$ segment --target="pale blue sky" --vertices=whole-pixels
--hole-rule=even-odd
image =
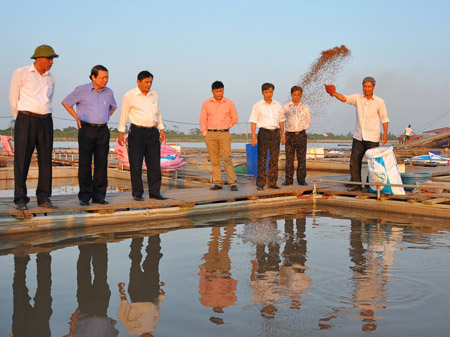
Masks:
[[[450,89],[447,82],[450,77],[450,19],[450,1],[379,1],[373,2],[351,1],[251,1],[247,0],[209,1],[145,1],[141,0],[119,1],[37,1],[20,0],[0,2],[0,43],[2,47],[0,73],[0,117],[11,116],[8,100],[9,86],[12,73],[17,68],[31,63],[30,57],[38,44],[50,44],[60,56],[51,68],[57,82],[53,103],[56,129],[77,125],[59,103],[75,86],[88,82],[90,68],[96,64],[104,64],[110,71],[109,87],[113,89],[120,108],[123,94],[136,85],[136,74],[147,69],[155,75],[153,89],[158,92],[163,119],[174,121],[179,128],[187,131],[197,126],[202,102],[210,96],[210,84],[221,79],[225,85],[225,95],[235,102],[241,122],[247,122],[253,104],[262,98],[259,88],[263,82],[273,82],[276,87],[274,98],[283,104],[289,96],[289,90],[323,50],[344,44],[352,51],[352,57],[344,66],[336,84],[338,91],[345,94],[361,92],[361,79],[369,74],[378,80],[375,93],[385,100],[391,121],[390,131],[400,135],[409,122],[417,128],[450,110]],[[343,134],[353,130],[355,122],[354,108],[330,98],[320,113],[312,112],[311,132],[331,132]],[[442,119],[428,128],[450,126],[450,115]],[[111,119],[111,127],[117,127],[120,110]],[[8,126],[10,118],[0,118],[0,129]],[[245,132],[245,123],[235,127],[234,132]],[[173,130],[173,123],[167,122],[165,126]]]

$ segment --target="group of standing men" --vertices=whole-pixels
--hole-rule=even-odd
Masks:
[[[14,202],[18,210],[26,210],[28,201],[26,181],[33,152],[36,147],[38,155],[39,177],[36,193],[38,207],[57,208],[51,201],[53,133],[52,106],[55,78],[49,71],[58,56],[50,45],[40,45],[31,58],[35,60],[33,64],[17,69],[13,74],[10,91],[10,102],[13,116],[16,120],[14,133],[15,145],[14,171],[15,181]],[[284,106],[272,99],[275,87],[272,83],[264,83],[261,87],[263,98],[253,106],[250,117],[252,146],[258,145],[258,174],[256,184],[258,190],[263,190],[266,183],[270,189],[278,189],[278,160],[281,142],[286,146],[286,159],[285,180],[281,185],[293,185],[294,161],[297,156],[297,184],[306,185],[306,170],[307,130],[310,124],[310,108],[301,102],[303,90],[300,86],[292,86],[291,91],[292,100]],[[117,107],[113,92],[106,86],[109,80],[107,67],[96,65],[91,70],[89,83],[78,86],[61,103],[77,122],[79,149],[79,204],[86,207],[89,203],[108,204],[105,198],[108,184],[107,175],[107,158],[109,151],[110,132],[107,123]],[[166,140],[156,92],[150,90],[153,82],[153,75],[147,71],[141,71],[137,77],[137,86],[123,96],[119,126],[119,144],[123,146],[125,141],[124,133],[129,118],[130,124],[128,139],[132,195],[135,201],[143,201],[142,163],[145,158],[150,199],[165,200],[161,193],[160,143]],[[212,96],[203,103],[200,116],[200,124],[210,158],[213,174],[213,184],[210,190],[221,190],[224,184],[221,175],[220,160],[221,156],[231,191],[238,191],[237,180],[231,157],[231,136],[229,131],[239,120],[234,102],[224,96],[224,84],[216,80],[212,85]],[[384,101],[373,94],[376,80],[367,76],[363,81],[363,93],[347,96],[334,92],[329,94],[339,100],[356,107],[357,119],[353,139],[350,169],[352,181],[361,182],[361,165],[365,150],[379,146],[381,120],[384,131],[382,139],[384,145],[387,141],[388,125],[389,121]],[[266,174],[266,159],[269,154],[269,168]],[[92,158],[94,158],[94,172],[92,176]]]
[[[26,210],[30,199],[27,195],[26,181],[32,156],[36,148],[38,156],[39,177],[36,193],[38,207],[57,208],[50,200],[52,192],[52,164],[53,136],[52,101],[56,78],[48,71],[52,68],[54,58],[60,57],[51,46],[43,45],[37,47],[32,57],[34,63],[16,70],[12,77],[9,100],[15,121],[14,137],[15,141],[14,174],[15,180],[14,203],[18,210]],[[107,67],[97,65],[92,68],[89,78],[91,82],[77,87],[63,100],[62,105],[76,119],[78,130],[79,156],[79,190],[78,197],[81,206],[88,206],[90,201],[100,204],[109,204],[105,199],[108,184],[107,175],[107,164],[109,149],[110,133],[107,123],[117,107],[113,92],[106,86],[109,80]],[[167,199],[160,194],[161,179],[160,160],[160,140],[165,141],[164,127],[159,109],[157,94],[150,90],[154,76],[146,70],[138,74],[136,87],[125,94],[123,99],[119,127],[119,143],[123,146],[127,120],[130,119],[129,145],[130,173],[134,200],[143,201],[142,164],[145,157],[148,173],[149,197],[160,200]],[[94,158],[94,172],[92,176],[92,158]]]
[[[307,141],[306,131],[310,125],[310,112],[309,107],[301,102],[303,91],[301,86],[292,86],[291,91],[291,101],[283,106],[272,98],[275,87],[272,83],[264,83],[261,87],[263,98],[253,106],[250,117],[252,138],[251,143],[252,147],[258,145],[258,152],[257,178],[256,185],[258,190],[263,190],[267,183],[269,189],[279,189],[278,183],[278,161],[280,149],[280,143],[286,146],[285,181],[281,184],[285,186],[293,184],[295,156],[297,159],[296,177],[298,185],[306,185],[306,163]],[[364,77],[362,84],[362,94],[355,94],[346,96],[334,91],[330,95],[345,103],[355,106],[356,110],[356,126],[353,137],[350,165],[351,182],[361,182],[362,159],[367,150],[379,146],[381,128],[380,123],[383,127],[382,141],[384,145],[387,141],[389,120],[384,100],[374,94],[376,80],[372,77]],[[236,110],[233,103],[228,99],[223,97],[223,84],[215,81],[212,86],[213,97],[204,103],[200,120],[202,133],[205,137],[213,168],[214,186],[210,189],[215,190],[222,189],[223,184],[220,173],[220,160],[219,153],[222,152],[225,171],[232,191],[237,191],[236,176],[232,168],[229,130],[238,120]],[[362,190],[360,185],[351,185],[348,190],[355,191]],[[266,173],[266,159],[269,155],[269,166]]]

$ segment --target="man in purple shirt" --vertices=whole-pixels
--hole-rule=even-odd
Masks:
[[[108,183],[107,178],[107,167],[109,148],[110,133],[107,125],[110,117],[116,109],[117,105],[112,90],[107,87],[108,79],[108,71],[103,65],[97,65],[92,68],[90,78],[92,82],[79,86],[63,100],[62,104],[71,116],[75,118],[78,128],[79,158],[79,168],[78,177],[80,189],[78,195],[80,201],[80,205],[85,206],[89,205],[91,198],[93,203],[104,204],[108,204],[105,198]],[[92,156],[94,156],[94,174],[92,178]],[[73,108],[76,104],[76,110]]]

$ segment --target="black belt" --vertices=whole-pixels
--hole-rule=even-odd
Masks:
[[[206,131],[211,132],[229,132],[229,129],[209,129]]]
[[[155,126],[149,127],[133,124],[131,124],[131,126],[142,129],[151,130],[157,127]]]
[[[107,126],[106,122],[105,124],[95,124],[89,123],[82,121],[81,120],[81,124],[85,126],[96,127],[98,128],[105,127]]]
[[[303,131],[293,132],[286,131],[285,133],[287,134],[298,135],[306,132],[304,129]]]
[[[47,114],[38,114],[27,111],[19,111],[20,113],[33,117],[41,118],[45,119],[53,117],[51,113]]]
[[[260,128],[260,130],[264,130],[272,132],[278,132],[281,130],[279,128],[275,129]]]

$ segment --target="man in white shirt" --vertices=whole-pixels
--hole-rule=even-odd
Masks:
[[[258,175],[256,183],[258,190],[263,190],[267,180],[268,187],[274,189],[278,189],[277,183],[278,177],[278,160],[280,148],[280,142],[281,134],[284,134],[284,118],[283,109],[280,103],[272,99],[274,90],[274,85],[270,83],[264,83],[262,86],[262,94],[264,99],[256,103],[253,107],[249,121],[251,122],[252,136],[251,142],[252,146],[258,145]],[[269,167],[267,179],[266,178],[266,172],[265,168],[267,154],[270,149]],[[260,128],[256,137],[256,128]]]
[[[147,71],[141,71],[137,77],[137,87],[127,92],[123,97],[119,127],[119,145],[124,146],[124,134],[127,122],[129,118],[131,124],[128,137],[128,144],[130,167],[130,172],[132,187],[132,195],[135,201],[144,201],[143,197],[144,191],[142,179],[142,166],[144,157],[147,168],[147,176],[149,193],[149,197],[159,200],[163,200],[167,199],[160,194],[161,182],[160,153],[160,142],[165,142],[164,126],[158,104],[158,94],[154,91],[150,91],[153,80],[153,75]]]
[[[342,102],[356,106],[356,127],[353,136],[352,150],[350,164],[351,181],[357,182],[361,182],[361,172],[362,160],[366,151],[371,148],[378,147],[380,138],[380,121],[383,126],[383,134],[381,138],[384,146],[388,138],[388,128],[389,120],[384,100],[378,97],[373,94],[376,82],[374,78],[370,77],[365,77],[362,82],[363,90],[363,94],[355,94],[348,96],[335,92],[330,94]],[[361,190],[361,186],[355,185],[349,189],[355,191]]]
[[[404,135],[408,141],[410,139],[411,133],[415,135],[417,134],[411,129],[411,124],[409,124],[407,128],[405,130]]]
[[[306,164],[307,138],[306,131],[309,127],[310,123],[310,112],[309,107],[301,102],[303,90],[301,86],[293,86],[291,89],[291,94],[292,100],[283,107],[285,119],[285,135],[282,136],[282,142],[286,147],[285,181],[281,185],[293,185],[294,164],[295,156],[297,156],[298,165],[297,166],[297,181],[299,185],[307,185],[306,180]]]
[[[33,153],[36,147],[38,155],[39,178],[36,193],[38,207],[57,208],[50,201],[52,190],[52,160],[53,138],[52,101],[55,84],[55,78],[49,71],[53,64],[53,59],[59,56],[50,45],[41,45],[36,48],[35,52],[31,58],[35,60],[33,64],[18,69],[14,72],[11,82],[9,98],[12,114],[15,118],[14,139],[15,143],[14,158],[14,177],[15,181],[14,202],[17,210],[26,210],[30,199],[27,195],[26,181]]]

